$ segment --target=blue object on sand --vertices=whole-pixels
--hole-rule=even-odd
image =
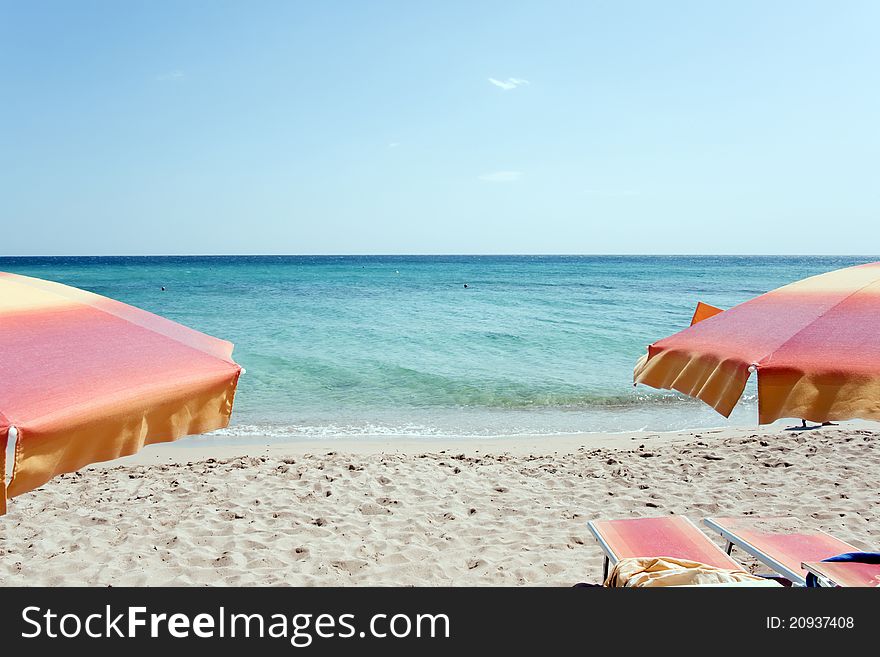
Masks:
[[[876,552],[849,552],[824,559],[823,562],[846,562],[872,564],[880,564],[880,553]],[[817,575],[808,572],[806,580],[806,587],[819,587]]]

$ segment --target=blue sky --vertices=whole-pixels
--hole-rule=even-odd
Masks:
[[[3,254],[316,253],[875,253],[880,235],[880,84],[878,80],[880,3],[874,2],[238,2],[0,2],[0,218]]]

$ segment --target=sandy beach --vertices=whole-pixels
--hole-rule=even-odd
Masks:
[[[880,433],[857,424],[803,431],[730,429],[663,434],[638,433],[483,440],[358,440],[212,446],[204,443],[152,446],[135,456],[55,479],[41,489],[13,500],[0,525],[0,585],[517,585],[564,586],[601,580],[601,552],[585,526],[589,519],[684,514],[696,521],[714,515],[795,516],[862,549],[876,549],[880,540]]]

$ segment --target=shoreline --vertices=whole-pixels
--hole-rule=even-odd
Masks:
[[[371,454],[396,454],[411,455],[457,451],[470,455],[481,453],[501,453],[520,456],[531,454],[570,454],[582,450],[596,449],[627,450],[644,443],[653,447],[688,442],[702,438],[721,440],[748,436],[780,433],[791,434],[822,434],[860,430],[880,432],[880,422],[851,421],[825,427],[812,423],[805,429],[785,423],[763,427],[722,427],[662,432],[638,431],[606,433],[542,434],[489,437],[472,436],[452,437],[396,436],[372,435],[312,438],[279,438],[271,436],[250,436],[239,441],[218,435],[216,442],[210,435],[186,437],[174,442],[149,445],[135,455],[86,466],[90,469],[173,462],[177,463],[207,459],[264,456],[289,456],[320,455],[329,452],[364,455]]]

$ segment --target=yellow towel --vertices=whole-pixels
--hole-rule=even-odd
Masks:
[[[728,570],[697,562],[667,557],[651,557],[649,558],[630,558],[622,559],[615,564],[604,584],[607,587],[640,587],[714,585],[755,585],[759,586],[778,585],[776,582],[752,575],[742,570]]]

